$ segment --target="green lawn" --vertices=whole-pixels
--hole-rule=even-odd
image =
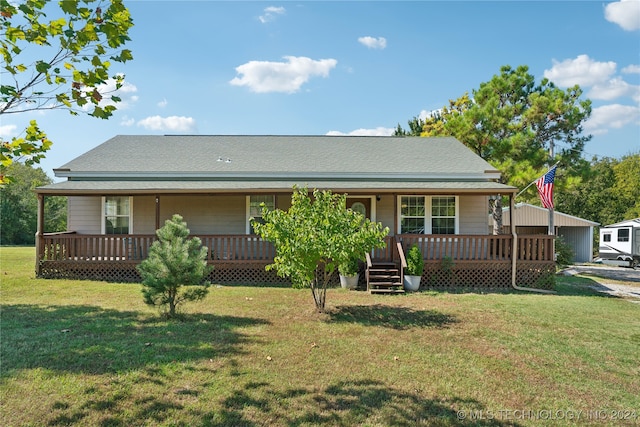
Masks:
[[[155,310],[143,304],[139,285],[96,282],[34,279],[34,248],[0,248],[1,273],[1,327],[0,426],[52,426],[75,425],[110,426],[164,425],[169,426],[280,426],[501,425],[536,425],[581,424],[638,425],[640,415],[640,304],[592,294],[588,278],[559,278],[558,296],[522,293],[460,294],[426,292],[399,296],[370,295],[364,292],[333,289],[328,293],[326,316],[314,313],[310,291],[276,287],[213,287],[205,301],[185,306],[186,321],[163,321]]]

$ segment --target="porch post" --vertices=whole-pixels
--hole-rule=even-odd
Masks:
[[[43,245],[42,238],[44,227],[44,195],[39,193],[37,195],[37,230],[35,236],[36,262],[35,268],[36,276],[39,277],[41,273],[41,261],[43,250]]]
[[[393,227],[394,235],[395,237],[398,233],[398,208],[397,210],[398,204],[397,206],[398,201],[397,194],[392,192],[394,211],[394,222]]]
[[[160,200],[159,195],[155,195],[155,230],[158,230],[160,227]]]
[[[516,288],[517,257],[518,244],[517,239],[516,226],[514,218],[515,217],[514,213],[515,207],[514,199],[514,195],[512,192],[509,196],[509,202],[510,206],[509,213],[510,223],[510,227],[512,238],[512,264],[511,281],[512,287]]]

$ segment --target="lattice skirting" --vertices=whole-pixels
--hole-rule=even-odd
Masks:
[[[111,261],[107,262],[101,261],[43,261],[40,265],[39,277],[54,279],[95,280],[111,282],[141,282],[141,278],[136,268],[137,263],[128,261]],[[215,284],[291,284],[288,279],[278,277],[275,271],[266,271],[265,266],[269,263],[256,261],[243,263],[217,262],[209,276],[209,280]]]
[[[456,290],[472,288],[491,289],[507,289],[511,287],[511,261],[505,261],[455,261],[451,262],[435,261],[426,261],[422,281],[422,288],[445,290]],[[39,278],[97,280],[112,282],[140,282],[141,278],[136,269],[136,263],[129,261],[112,261],[108,262],[98,261],[43,261],[40,265]],[[252,261],[244,263],[232,262],[216,262],[208,280],[215,284],[246,284],[250,285],[271,284],[291,284],[288,279],[278,277],[275,271],[266,271],[265,267],[269,262]],[[518,286],[551,289],[555,282],[555,265],[551,262],[519,262],[516,274],[516,282]],[[336,273],[331,279],[331,286],[340,285]],[[364,282],[364,273],[361,273],[361,287]]]
[[[218,262],[214,264],[214,269],[210,274],[209,279],[211,283],[224,284],[248,284],[252,285],[271,284],[288,284],[292,283],[288,279],[277,276],[276,271],[266,271],[265,268],[271,262],[258,262],[260,261],[251,262],[247,261],[246,263],[230,263]]]
[[[107,262],[99,261],[42,261],[40,264],[40,269],[38,277],[50,279],[92,280],[106,281],[111,282],[141,282],[140,276],[136,269],[136,263],[123,261],[111,261]]]
[[[422,279],[421,286],[425,288],[443,290],[454,290],[474,288],[485,289],[511,289],[511,261],[434,261],[426,262]],[[551,262],[544,263],[536,262],[517,262],[516,281],[517,286],[545,289],[551,289],[555,282],[555,264]]]

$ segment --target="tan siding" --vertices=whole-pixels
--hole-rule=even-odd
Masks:
[[[528,205],[521,206],[517,206],[514,212],[515,220],[517,226],[547,226],[549,221],[549,215],[548,210]],[[590,222],[590,221],[568,215],[555,211],[554,214],[554,227],[570,226],[585,227],[594,226],[595,224]],[[503,215],[503,225],[508,225],[510,224],[508,208]]]
[[[386,194],[380,196],[380,200],[375,202],[376,204],[376,220],[382,223],[384,227],[389,227],[389,235],[393,235],[395,230],[394,219],[395,218],[394,205],[395,195]]]
[[[74,231],[83,234],[101,234],[101,209],[102,197],[97,197],[68,196],[68,215],[67,230]]]
[[[175,213],[182,215],[193,234],[244,234],[246,230],[246,195],[198,195],[173,196],[163,195],[160,198],[160,226]],[[85,233],[101,233],[101,197],[69,197],[69,230]],[[459,196],[460,234],[487,234],[487,213],[488,201],[486,196]],[[138,234],[153,234],[155,230],[155,196],[134,196],[132,208],[133,218],[133,233]],[[390,229],[390,234],[394,233],[395,208],[394,195],[389,194],[380,196],[380,200],[376,202],[376,220]],[[290,194],[278,194],[277,199],[277,208],[285,210],[290,207]]]
[[[244,195],[208,195],[206,196],[160,196],[160,226],[175,213],[180,214],[186,222],[192,234],[246,234],[246,199]]]
[[[488,196],[474,195],[472,196],[460,196],[459,199],[460,206],[459,211],[459,234],[480,235],[487,235]]]
[[[133,215],[133,232],[136,234],[155,234],[155,196],[133,196],[133,205],[132,209]],[[162,222],[159,226],[163,226]]]

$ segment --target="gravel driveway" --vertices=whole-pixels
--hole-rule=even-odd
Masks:
[[[640,270],[629,268],[612,266],[588,265],[574,265],[562,271],[562,274],[569,275],[585,274],[593,277],[599,284],[592,286],[595,290],[615,296],[638,299],[636,302],[640,302]],[[611,280],[638,283],[638,286],[634,286],[612,283]]]

